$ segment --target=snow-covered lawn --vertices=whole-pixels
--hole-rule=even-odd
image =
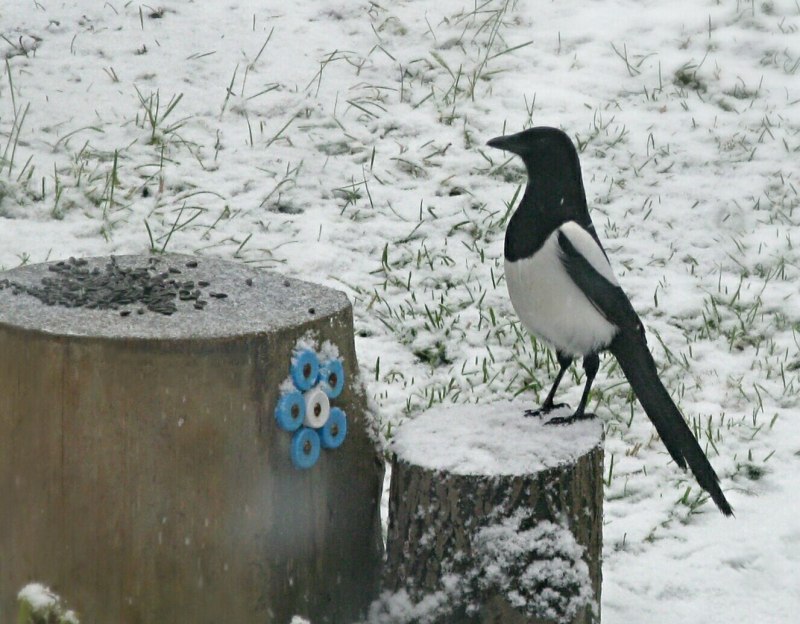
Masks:
[[[525,335],[511,309],[502,275],[502,240],[506,218],[525,176],[519,164],[483,147],[488,138],[535,124],[561,126],[579,145],[591,212],[619,278],[646,324],[664,379],[700,437],[738,515],[723,519],[690,478],[675,468],[611,359],[604,360],[591,404],[606,427],[606,507],[603,618],[605,623],[662,622],[790,623],[800,611],[800,425],[800,303],[798,298],[800,137],[800,10],[795,0],[652,1],[420,0],[191,1],[5,0],[0,15],[0,267],[71,256],[174,251],[231,258],[342,289],[354,302],[359,362],[387,439],[402,421],[439,402],[486,402],[526,393],[534,404],[554,374],[554,359]],[[581,388],[568,382],[565,399],[575,405]]]

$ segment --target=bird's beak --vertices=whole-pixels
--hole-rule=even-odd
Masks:
[[[487,143],[488,146],[510,152],[517,154],[518,152],[516,148],[517,139],[516,135],[506,135],[491,139]]]

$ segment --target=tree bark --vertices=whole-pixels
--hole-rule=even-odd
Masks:
[[[587,624],[599,622],[602,531],[602,427],[595,422],[550,428],[523,417],[524,405],[512,403],[486,406],[455,406],[424,414],[399,430],[394,447],[390,493],[385,588],[391,592],[406,591],[417,605],[426,599],[437,607],[418,621]],[[463,458],[476,453],[475,436],[465,441],[448,428],[448,418],[456,427],[479,428],[480,438],[496,441],[495,455],[502,450],[504,438],[526,435],[530,453],[540,454],[554,434],[567,440],[580,428],[581,436],[574,453],[537,463],[537,470],[522,475],[517,468],[525,466],[525,445],[516,444],[499,466],[493,461],[486,462],[490,470],[480,472],[480,464]],[[436,454],[446,456],[445,467],[436,467]],[[508,431],[509,423],[522,429]]]

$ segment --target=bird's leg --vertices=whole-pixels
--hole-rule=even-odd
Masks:
[[[595,353],[583,357],[583,366],[586,376],[586,381],[580,402],[576,410],[573,415],[566,417],[555,417],[546,422],[547,425],[566,424],[579,420],[595,418],[594,414],[585,412],[586,402],[587,404],[590,389],[599,367],[599,356]]]
[[[563,407],[569,407],[565,404],[554,404],[554,397],[561,381],[566,371],[573,361],[572,357],[557,351],[556,354],[560,368],[555,378],[552,386],[544,402],[541,407],[535,410],[526,410],[524,415],[527,417],[539,417],[555,409]]]

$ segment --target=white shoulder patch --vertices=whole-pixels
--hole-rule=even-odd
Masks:
[[[560,226],[558,230],[565,235],[578,252],[589,262],[596,271],[614,285],[619,285],[611,267],[602,250],[594,239],[587,231],[574,221],[570,221]]]

